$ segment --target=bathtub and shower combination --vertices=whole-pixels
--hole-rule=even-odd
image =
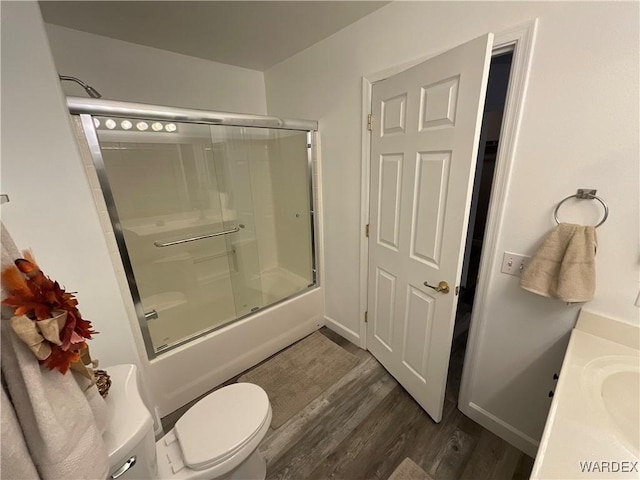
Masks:
[[[140,350],[146,353],[145,365],[154,399],[162,416],[321,326],[322,322],[322,294],[318,279],[315,146],[317,122],[262,116],[202,111],[89,98],[67,97],[84,156],[90,158],[98,178],[130,296],[131,323]]]

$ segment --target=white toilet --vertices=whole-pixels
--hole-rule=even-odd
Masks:
[[[236,383],[213,392],[197,402],[177,421],[173,429],[155,443],[152,417],[142,401],[137,384],[137,368],[133,365],[117,365],[107,369],[112,382],[106,402],[109,410],[109,423],[103,436],[109,452],[110,478],[123,480],[142,479],[264,480],[266,473],[266,463],[256,448],[269,428],[272,416],[271,407],[266,392],[257,385],[246,383]]]

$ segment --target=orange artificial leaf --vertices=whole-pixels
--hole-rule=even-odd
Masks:
[[[37,306],[37,304],[24,304],[15,309],[15,314],[16,316],[25,315],[29,316],[27,315],[31,312],[34,311]]]
[[[91,322],[88,321],[81,318],[77,318],[75,330],[84,338],[91,339],[93,334],[97,334],[98,332],[93,330]]]
[[[15,295],[19,295],[23,297],[28,297],[33,295],[27,284],[25,278],[15,266],[9,266],[3,271],[1,276],[4,289],[9,292],[13,293]]]
[[[36,264],[26,259],[22,258],[15,260],[15,264],[20,271],[30,277],[31,276],[36,274],[41,271]]]
[[[72,363],[77,362],[80,358],[80,353],[76,351],[66,351],[56,345],[52,345],[51,355],[41,362],[50,370],[57,369],[61,374],[66,374]]]
[[[24,273],[28,278],[27,282],[32,288],[37,287],[43,290],[52,290],[54,282],[44,275],[36,263],[30,261],[25,259],[18,259],[14,262],[20,271]]]
[[[39,268],[36,261],[32,251],[31,249],[26,249],[22,251],[24,258],[33,264],[39,269]]]

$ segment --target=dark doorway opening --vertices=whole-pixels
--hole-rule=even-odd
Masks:
[[[482,252],[486,224],[498,151],[502,121],[514,52],[493,55],[491,62],[480,139],[466,243],[454,331],[447,384],[447,397],[457,400],[458,398],[468,334],[471,320]]]

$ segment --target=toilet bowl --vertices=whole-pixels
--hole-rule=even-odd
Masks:
[[[270,427],[272,413],[267,394],[259,386],[247,383],[232,384],[215,391],[198,401],[177,421],[173,429],[156,442],[154,437],[152,417],[142,401],[137,384],[137,368],[133,365],[118,365],[106,369],[113,380],[106,402],[109,414],[109,422],[103,437],[108,450],[110,466],[110,478],[123,480],[142,479],[264,480],[266,473],[266,463],[256,448]]]

